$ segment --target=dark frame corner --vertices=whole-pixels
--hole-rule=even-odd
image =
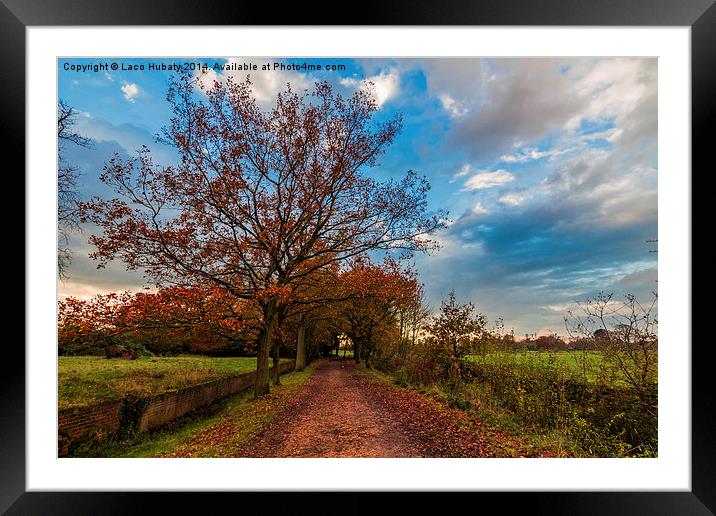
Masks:
[[[621,0],[573,0],[566,2],[559,0],[486,0],[478,3],[467,0],[448,0],[440,3],[428,0],[383,2],[368,0],[339,25],[543,25],[690,26],[692,30],[692,168],[706,169],[712,146],[706,132],[716,119],[716,7],[713,0]],[[0,0],[0,47],[3,78],[0,83],[4,133],[3,146],[7,149],[25,148],[25,30],[27,26],[52,25],[335,25],[335,19],[327,16],[333,9],[314,4],[308,9],[299,4],[285,5],[279,15],[271,4],[237,2],[200,7],[192,0],[168,0],[111,2],[94,0]],[[531,511],[559,514],[716,514],[716,440],[712,437],[716,424],[716,410],[707,357],[710,343],[705,339],[692,348],[692,492],[548,493],[484,493],[479,496],[512,508],[516,502]],[[151,502],[160,501],[165,511],[207,508],[207,496],[182,493],[25,493],[25,355],[23,349],[16,346],[7,350],[15,354],[1,379],[0,413],[3,423],[0,428],[0,511],[10,514],[78,514],[139,512]],[[356,512],[362,507],[366,512],[375,507],[373,493],[353,493],[325,506],[341,506],[341,511]],[[294,509],[303,506],[315,513],[321,508],[301,503],[295,498],[304,498],[309,493],[293,493],[289,502]],[[413,493],[405,509],[424,505],[424,493]],[[253,493],[241,493],[243,503],[248,495],[265,503],[267,496]],[[217,503],[216,493],[211,493],[211,503]],[[24,152],[18,165],[24,169]],[[266,494],[273,500],[277,494]],[[24,180],[19,189],[24,193]]]

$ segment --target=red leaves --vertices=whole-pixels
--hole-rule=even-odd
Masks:
[[[372,297],[385,302],[400,302],[414,294],[417,287],[414,271],[409,268],[402,269],[398,262],[388,259],[381,264],[374,264],[368,258],[362,257],[355,261],[347,271],[340,275],[340,279],[345,289],[352,293],[352,297],[365,298]]]
[[[292,300],[293,292],[291,288],[286,286],[272,285],[256,292],[256,299],[261,302],[267,302],[272,299],[276,299],[281,304],[287,304]]]
[[[81,339],[100,341],[109,337],[151,330],[159,330],[179,341],[188,333],[207,332],[222,335],[236,335],[250,327],[245,318],[249,309],[246,302],[232,297],[222,290],[214,287],[184,286],[175,286],[160,289],[155,292],[127,292],[98,295],[87,301],[75,298],[67,298],[59,302],[58,330],[60,342],[74,341]]]
[[[389,414],[393,415],[403,430],[416,444],[425,457],[508,457],[543,456],[541,452],[532,450],[527,444],[504,432],[494,428],[458,409],[449,408],[442,403],[427,397],[414,389],[388,386],[375,380],[365,380],[365,387],[372,399],[376,400]]]
[[[102,263],[119,258],[130,268],[140,268],[158,282],[195,283],[215,286],[236,297],[264,302],[270,298],[280,304],[291,304],[298,295],[309,296],[307,286],[336,264],[342,265],[375,249],[421,251],[431,247],[426,235],[441,226],[436,217],[425,217],[427,182],[410,171],[403,181],[375,181],[363,172],[392,142],[401,128],[400,116],[379,124],[372,119],[377,107],[371,93],[361,90],[346,100],[326,82],[317,83],[312,92],[281,91],[274,108],[266,112],[259,107],[250,81],[207,84],[206,77],[181,76],[171,82],[167,98],[174,113],[161,139],[178,150],[181,163],[177,168],[158,166],[145,146],[135,159],[125,160],[116,155],[106,166],[100,178],[118,194],[115,200],[96,199],[81,206],[84,220],[96,224],[102,233],[90,239],[96,250],[91,256]],[[366,285],[365,281],[384,283],[378,294],[385,300],[400,296],[394,270],[356,278],[355,285]],[[207,95],[196,95],[198,85]]]

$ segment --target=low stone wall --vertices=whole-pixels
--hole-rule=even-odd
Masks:
[[[94,429],[100,429],[112,431],[119,428],[124,400],[115,400],[89,406],[63,410],[58,413],[58,425],[59,433],[73,439],[81,438]]]
[[[138,430],[143,431],[150,430],[200,407],[210,404],[214,401],[254,386],[256,373],[252,372],[241,375],[190,387],[178,392],[159,395],[151,398],[138,422]],[[285,374],[294,369],[294,362],[279,364],[280,374]]]
[[[94,431],[101,431],[107,434],[113,434],[124,428],[146,431],[156,428],[172,420],[227,396],[246,390],[254,385],[256,373],[250,372],[189,387],[176,392],[171,392],[144,398],[128,397],[85,407],[61,410],[58,415],[58,432],[59,436],[58,451],[59,456],[67,456],[71,443],[80,441]],[[294,369],[295,360],[279,364],[280,374],[286,374]]]

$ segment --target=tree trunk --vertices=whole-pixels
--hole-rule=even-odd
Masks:
[[[269,358],[273,333],[276,317],[276,310],[275,301],[272,301],[264,306],[264,324],[259,334],[257,344],[257,364],[255,386],[255,397],[258,398],[270,392],[269,383]]]
[[[280,358],[280,343],[279,339],[274,339],[273,350],[273,381],[274,385],[280,385],[280,370],[279,366]]]
[[[371,327],[363,347],[362,353],[364,357],[365,366],[369,369],[371,368],[370,361],[371,355],[374,349],[374,343],[372,337],[373,329]]]
[[[305,324],[302,320],[298,330],[296,356],[295,371],[301,371],[305,368],[306,364],[306,358],[305,335]]]
[[[360,361],[361,349],[359,341],[357,340],[358,339],[354,340],[354,360],[357,365]]]
[[[404,313],[402,309],[400,312],[400,321],[399,344],[399,354],[400,358],[404,360],[406,356],[407,352],[407,332],[404,321]]]

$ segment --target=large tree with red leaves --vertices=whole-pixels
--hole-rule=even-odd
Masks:
[[[297,290],[323,269],[377,249],[427,250],[434,244],[424,236],[441,226],[439,216],[426,216],[428,182],[410,171],[400,180],[378,180],[365,173],[397,135],[401,127],[400,116],[378,123],[372,118],[378,107],[368,87],[345,99],[327,83],[316,83],[311,92],[296,93],[287,85],[270,111],[262,110],[254,100],[250,82],[215,81],[212,87],[202,91],[201,80],[187,76],[171,81],[167,98],[174,112],[161,140],[177,148],[181,159],[177,166],[157,166],[146,147],[134,159],[122,160],[118,155],[108,162],[100,178],[118,194],[113,200],[96,198],[82,205],[84,220],[94,222],[102,232],[90,238],[97,250],[91,255],[102,263],[119,257],[131,269],[141,268],[158,283],[210,283],[238,298],[256,300],[261,310],[255,394],[267,394],[269,351],[279,315],[291,303]]]

